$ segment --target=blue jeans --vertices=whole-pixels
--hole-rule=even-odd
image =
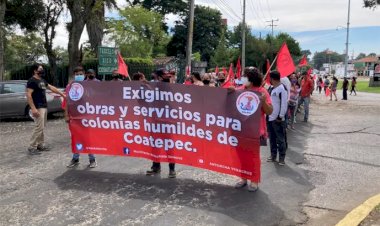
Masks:
[[[277,151],[279,154],[279,160],[282,161],[285,159],[286,151],[286,135],[285,137],[286,129],[286,125],[284,121],[280,122],[278,122],[275,120],[276,121],[272,121],[268,122],[268,130],[269,134],[270,144],[271,155],[272,159],[276,159],[277,155]]]
[[[79,159],[80,154],[79,153],[75,153],[74,152],[73,157],[72,159],[76,160],[80,160]],[[95,158],[94,154],[88,154],[90,163],[91,161],[95,161]]]
[[[304,105],[304,120],[306,120],[307,122],[309,115],[309,109],[310,97],[301,97],[299,101],[299,102],[298,106],[302,105],[303,102]]]

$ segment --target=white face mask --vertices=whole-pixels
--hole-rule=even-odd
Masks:
[[[251,83],[249,82],[247,77],[243,77],[242,76],[241,81],[244,85],[248,85]]]

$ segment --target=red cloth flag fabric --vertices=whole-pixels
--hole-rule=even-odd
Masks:
[[[307,75],[311,75],[311,74],[313,70],[311,67],[307,72]]]
[[[326,97],[330,96],[330,94],[331,92],[329,88],[326,88],[326,94],[325,92]]]
[[[186,75],[189,76],[190,76],[191,72],[191,67],[190,66],[186,66]]]
[[[300,62],[299,61],[299,66],[304,66],[308,65],[306,56],[304,55]]]
[[[232,80],[234,77],[233,69],[233,65],[231,62],[227,78],[226,79],[224,85],[223,83],[221,87],[224,88],[228,88],[232,86],[234,86],[234,82]],[[224,67],[223,69],[225,70]]]
[[[217,65],[215,69],[215,74],[218,75],[219,71],[219,69]]]
[[[270,82],[270,75],[269,77],[270,70],[269,72],[270,68],[270,63],[269,59],[267,59],[266,66],[266,71],[267,75],[266,73],[266,79],[265,80],[267,85],[271,85]]]
[[[222,71],[226,77],[228,75],[227,71],[225,67],[224,68],[223,66]]]
[[[295,67],[293,60],[291,56],[288,48],[285,42],[284,42],[279,51],[277,61],[277,69],[279,72],[281,76],[281,78],[286,77],[294,72],[296,68]]]
[[[236,74],[236,78],[239,79],[240,79],[241,75],[241,66],[240,57],[239,57],[237,62],[236,69],[237,69]]]
[[[124,76],[125,77],[129,77],[128,68],[128,67],[124,61],[119,51],[118,54],[117,58],[118,64],[118,68],[117,73]]]

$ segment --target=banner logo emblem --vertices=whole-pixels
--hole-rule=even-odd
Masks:
[[[73,83],[71,86],[69,93],[70,99],[74,101],[77,101],[81,99],[84,93],[84,89],[82,85],[78,83]]]
[[[236,105],[237,109],[242,115],[249,116],[255,113],[256,112],[259,105],[260,101],[258,97],[255,93],[251,92],[244,92],[237,97]]]

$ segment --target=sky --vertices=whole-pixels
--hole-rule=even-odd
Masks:
[[[251,26],[254,35],[259,36],[260,31],[263,36],[271,31],[268,21],[272,19],[279,20],[275,22],[274,33],[283,32],[289,33],[299,42],[302,49],[308,49],[312,52],[328,49],[342,53],[345,49],[348,6],[348,0],[246,0],[246,20],[248,25]],[[363,0],[351,0],[349,54],[354,53],[355,56],[362,52],[367,54],[373,52],[380,54],[380,7],[374,10],[363,8]],[[222,13],[222,17],[228,19],[228,26],[232,27],[236,25],[241,21],[242,15],[242,0],[195,0],[195,4],[204,5],[220,10]],[[57,30],[57,37],[54,44],[67,48],[68,36],[65,25],[61,23]],[[169,27],[173,26],[177,16],[169,14],[166,18]],[[71,18],[67,10],[61,18],[62,22],[69,22]],[[118,17],[117,11],[113,10],[106,13],[107,17]],[[125,0],[117,0],[118,7],[126,7]],[[87,32],[83,32],[81,42],[88,40]]]

